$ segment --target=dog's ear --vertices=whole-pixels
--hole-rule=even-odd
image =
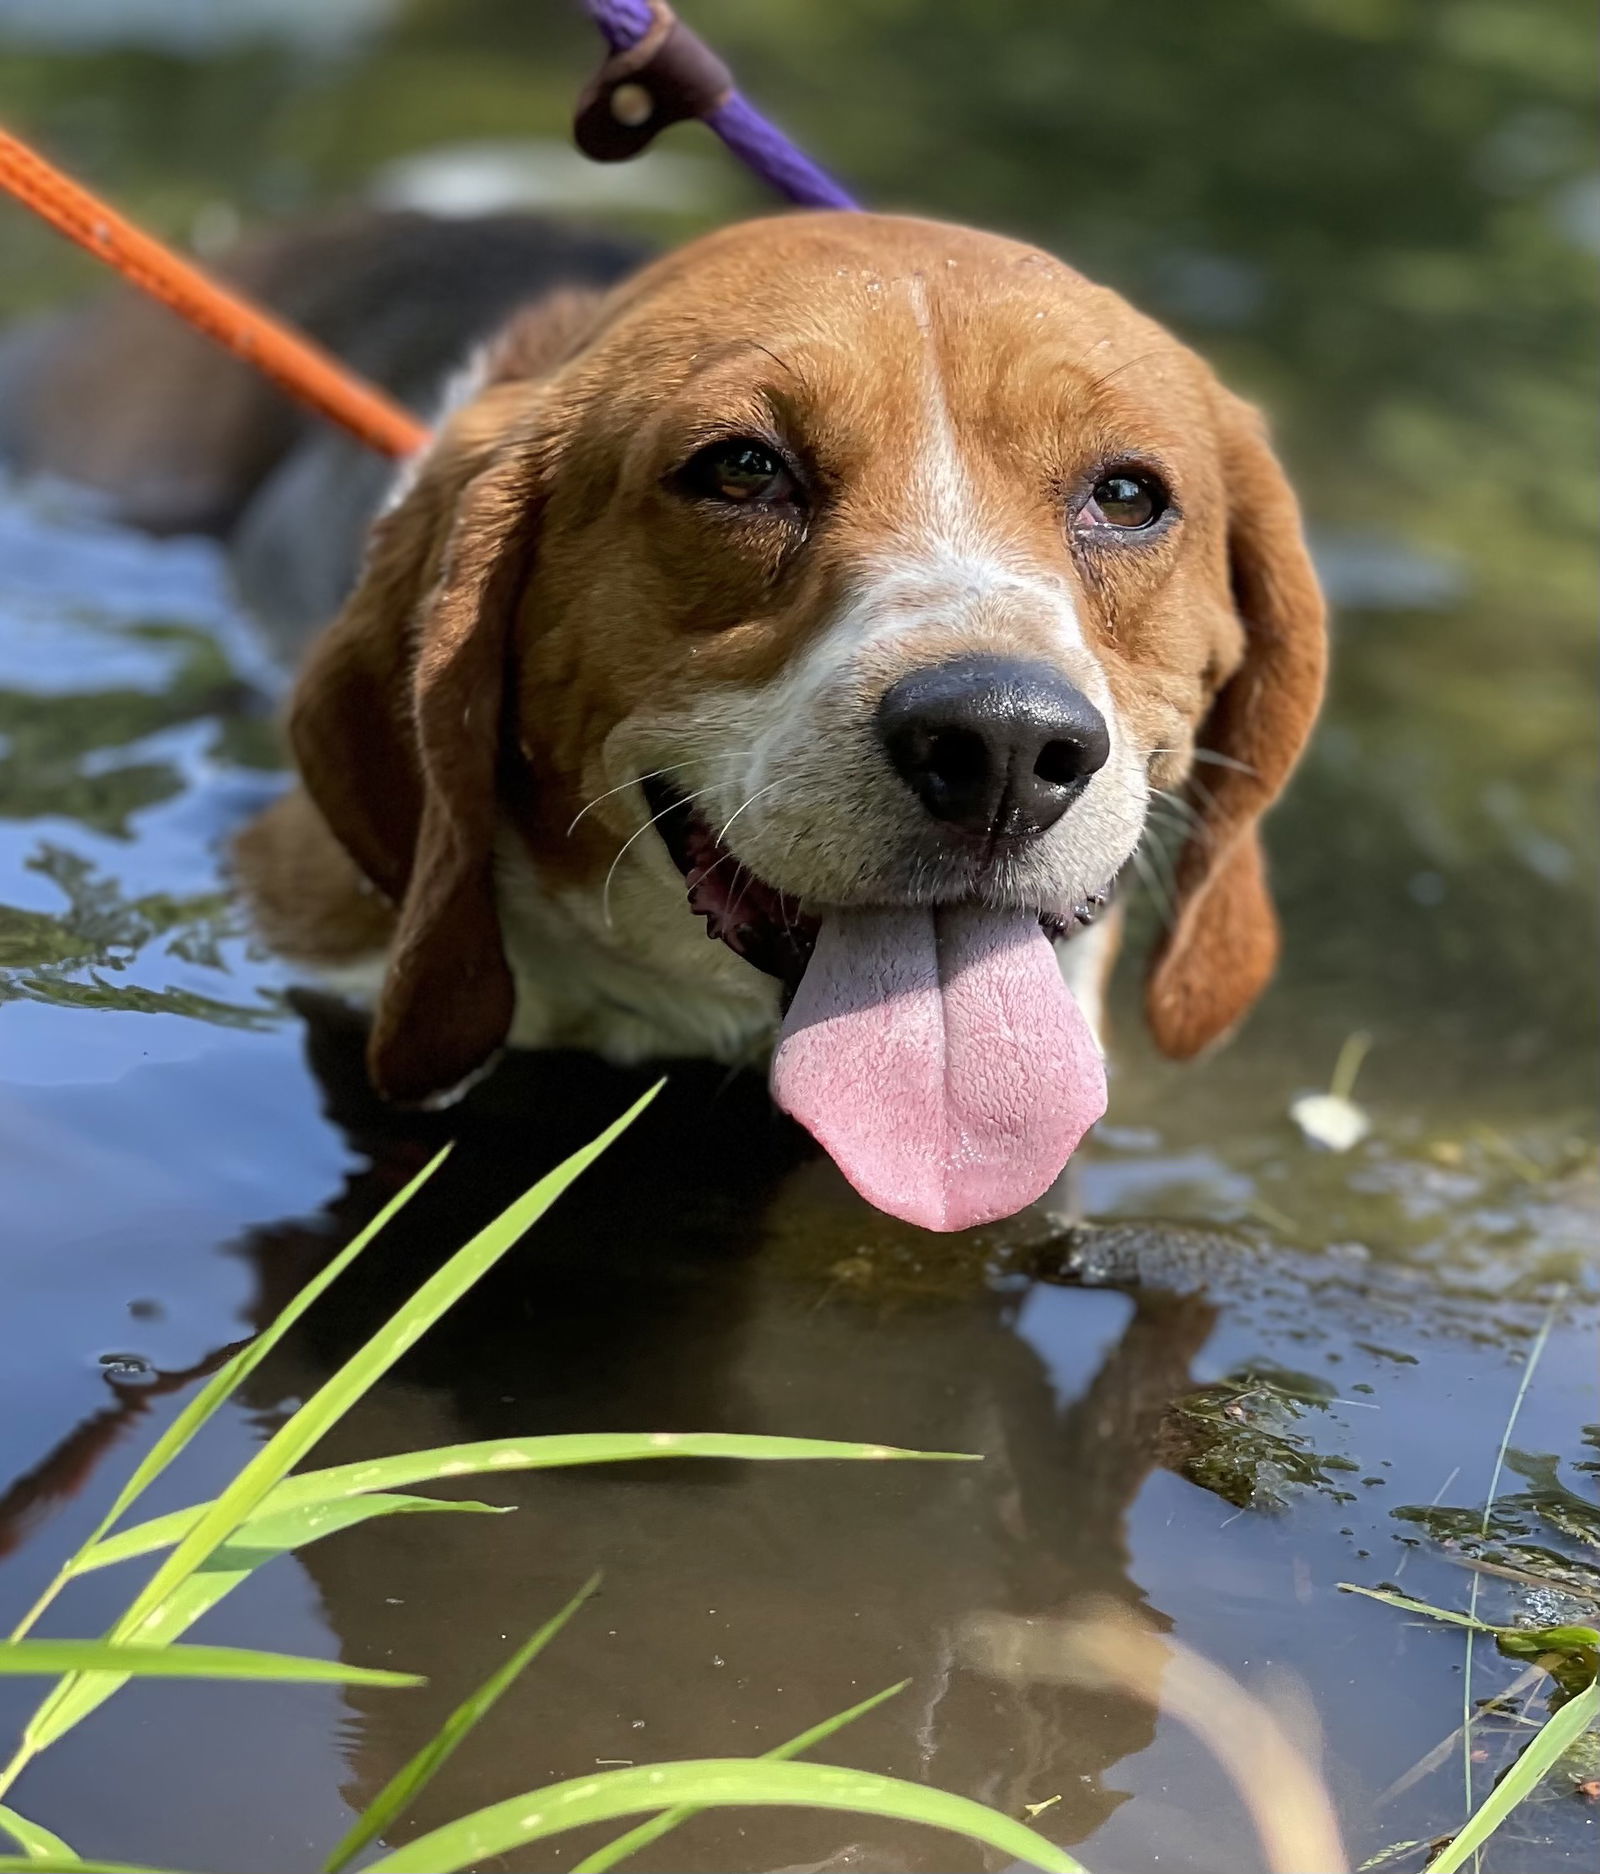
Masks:
[[[296,687],[289,732],[306,791],[361,873],[396,906],[397,918],[368,1048],[369,1071],[381,1094],[413,1102],[454,1088],[485,1063],[506,1038],[514,1010],[514,985],[502,944],[494,887],[494,843],[512,621],[532,563],[542,513],[560,451],[551,380],[592,333],[603,294],[572,288],[552,294],[515,317],[478,360],[479,393],[449,421],[417,467],[405,495],[373,526],[361,579],[346,607],[314,646]]]
[[[1286,784],[1313,726],[1322,699],[1327,657],[1324,602],[1303,539],[1298,506],[1255,410],[1220,392],[1218,420],[1228,517],[1227,550],[1232,600],[1245,635],[1243,660],[1215,697],[1195,745],[1214,759],[1198,761],[1190,786],[1196,821],[1176,860],[1170,925],[1152,960],[1145,1008],[1154,1038],[1167,1055],[1186,1059],[1231,1030],[1259,996],[1274,970],[1279,944],[1277,920],[1267,886],[1258,822]]]
[[[513,1014],[513,983],[502,945],[493,884],[493,848],[510,626],[530,565],[554,451],[542,431],[538,387],[506,383],[481,397],[434,442],[403,499],[374,525],[359,585],[339,616],[314,646],[297,686],[290,721],[292,746],[308,794],[360,870],[397,906],[397,923],[371,1034],[368,1064],[379,1091],[398,1100],[419,1100],[458,1085],[503,1044]]]

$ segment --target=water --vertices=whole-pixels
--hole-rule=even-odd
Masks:
[[[1453,409],[1476,454],[1426,404],[1481,363],[1478,328],[1439,301],[1432,349],[1318,325],[1285,288],[1324,265],[1266,202],[1259,234],[1205,215],[1141,257],[1089,201],[1082,243],[1284,407],[1341,613],[1337,690],[1315,754],[1272,828],[1288,955],[1275,992],[1227,1054],[1181,1071],[1150,1056],[1128,980],[1116,1008],[1114,1108],[1082,1166],[1083,1232],[1044,1215],[952,1242],[874,1216],[772,1119],[760,1088],[685,1067],[634,1134],[337,1431],[321,1461],[507,1434],[589,1429],[784,1432],[980,1454],[981,1464],[742,1466],[682,1463],[488,1478],[456,1493],[516,1507],[509,1517],[409,1517],[348,1532],[263,1570],[197,1637],[424,1671],[425,1691],[154,1685],[130,1688],[26,1772],[13,1800],[84,1853],[222,1873],[311,1867],[455,1702],[599,1566],[604,1588],[431,1787],[398,1835],[603,1762],[757,1752],[901,1677],[909,1687],[821,1754],[973,1795],[1036,1823],[1099,1874],[1260,1866],[1246,1812],[1202,1749],[1167,1714],[1062,1682],[1059,1621],[1095,1597],[1135,1609],[1254,1688],[1309,1702],[1354,1860],[1449,1830],[1463,1813],[1460,1751],[1394,1790],[1461,1722],[1462,1638],[1337,1590],[1351,1581],[1462,1608],[1492,1469],[1536,1334],[1552,1324],[1516,1423],[1487,1549],[1542,1579],[1480,1578],[1487,1619],[1594,1621],[1600,1572],[1597,1464],[1591,680],[1586,599],[1547,499],[1529,500],[1522,408],[1557,397],[1499,359],[1499,405]],[[0,495],[0,1155],[6,1204],[0,1318],[0,1619],[25,1607],[219,1353],[267,1317],[454,1131],[458,1150],[400,1232],[311,1316],[150,1501],[151,1514],[212,1492],[465,1231],[616,1113],[643,1083],[567,1057],[518,1064],[445,1120],[385,1115],[363,1092],[351,1024],[256,949],[225,894],[226,837],[282,784],[271,725],[277,680],[207,543],[145,540],[99,524],[61,489],[9,486]],[[368,6],[331,67],[304,47],[62,50],[20,40],[5,111],[62,125],[155,201],[304,202],[397,152],[425,51],[438,81],[426,144],[482,133],[549,129],[579,42],[485,5],[446,28],[415,8],[375,40]],[[979,1851],[933,1833],[799,1811],[706,1815],[640,1863],[647,1868],[967,1871]],[[1456,47],[1415,57],[1464,88],[1474,148],[1509,149],[1557,202],[1562,74],[1521,75]],[[1038,157],[1038,120],[981,125],[967,102],[998,168],[988,184],[938,165],[919,199],[1068,236],[1053,197],[1013,187]],[[1551,1874],[1593,1865],[1596,1808],[1553,1785],[1492,1848],[1493,1874]],[[1358,1089],[1375,1130],[1348,1156],[1312,1151],[1286,1117],[1358,1028],[1375,1037]],[[817,143],[814,42],[796,25],[792,66],[709,7],[704,18]],[[836,149],[885,196],[909,193],[918,132],[873,148],[842,110]],[[44,1630],[99,1632],[132,1592],[124,1569],[76,1585]],[[1438,257],[1476,240],[1438,193],[1403,232]],[[219,99],[262,101],[256,159],[218,137]],[[950,100],[952,43],[918,43],[906,82]],[[1334,417],[1361,364],[1379,377],[1366,444]],[[1472,1777],[1481,1796],[1518,1741],[1508,1720],[1485,1728]],[[1501,260],[1481,252],[1458,277],[1473,306],[1505,302]],[[1551,472],[1587,474],[1555,415],[1541,432]],[[1521,1670],[1480,1645],[1471,1692],[1486,1698]],[[1338,114],[1345,66],[1305,82],[1303,109]],[[1302,57],[1306,31],[1276,14],[1261,56]],[[1127,63],[1164,100],[1170,53],[1147,47]],[[570,1867],[595,1843],[574,1837],[517,1865]],[[69,269],[11,288],[16,305],[79,282]],[[1345,234],[1345,258],[1401,239],[1389,225]],[[39,1689],[2,1681],[7,1736]],[[497,91],[495,31],[510,36],[516,87]],[[1127,76],[1118,107],[1160,130]],[[1232,201],[1220,157],[1202,186]]]

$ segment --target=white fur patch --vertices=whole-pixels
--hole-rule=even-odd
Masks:
[[[708,941],[703,923],[688,908],[683,882],[653,833],[634,843],[604,891],[549,891],[543,886],[513,831],[504,828],[497,843],[496,876],[503,940],[518,992],[510,1045],[528,1048],[562,1046],[585,1049],[621,1065],[673,1055],[708,1057],[731,1065],[759,1060],[776,1032],[779,985],[733,956],[723,944]]]
[[[1093,925],[1056,946],[1058,964],[1063,978],[1078,1004],[1103,1055],[1105,1050],[1104,1025],[1105,999],[1111,972],[1120,945],[1123,921],[1120,906],[1114,906]]]
[[[479,346],[444,380],[428,425],[435,433],[451,415],[475,399],[487,386],[490,355],[489,346]],[[376,511],[376,517],[387,515],[403,501],[412,489],[432,447],[431,441],[402,460]]]

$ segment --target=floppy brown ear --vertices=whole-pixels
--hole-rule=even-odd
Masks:
[[[1216,696],[1195,744],[1217,760],[1198,764],[1191,792],[1197,820],[1176,861],[1171,925],[1153,958],[1146,993],[1146,1014],[1156,1042],[1170,1057],[1187,1058],[1228,1032],[1252,1006],[1273,973],[1279,949],[1278,923],[1268,890],[1259,827],[1261,816],[1280,794],[1308,738],[1322,699],[1327,659],[1324,603],[1303,539],[1298,506],[1254,410],[1223,393],[1219,415],[1228,515],[1227,548],[1233,601],[1245,635],[1244,659]]]
[[[369,1066],[378,1091],[398,1100],[418,1100],[460,1084],[504,1042],[514,1009],[513,983],[501,940],[493,883],[493,842],[510,622],[530,563],[552,452],[539,436],[528,386],[509,386],[490,395],[503,406],[487,422],[481,403],[435,445],[407,496],[373,530],[362,579],[344,610],[315,646],[296,687],[289,731],[305,787],[333,832],[363,872],[399,909],[369,1047]]]

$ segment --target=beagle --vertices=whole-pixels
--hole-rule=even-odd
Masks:
[[[734,1063],[771,1051],[773,1092],[873,1204],[930,1229],[953,1230],[1012,1214],[1047,1190],[1106,1103],[1097,1014],[1117,921],[1095,918],[1144,835],[1153,790],[1188,786],[1193,815],[1146,994],[1148,1020],[1163,1051],[1187,1058],[1230,1030],[1264,988],[1278,949],[1257,827],[1308,739],[1325,681],[1324,615],[1293,498],[1256,416],[1166,331],[1042,251],[985,233],[886,215],[812,213],[737,225],[696,241],[606,292],[561,292],[515,317],[374,528],[355,593],[312,648],[295,691],[290,732],[301,783],[241,835],[237,866],[263,932],[280,952],[375,1006],[368,1060],[376,1087],[399,1102],[436,1099],[473,1077],[503,1047],[582,1047],[619,1063],[691,1054]]]

